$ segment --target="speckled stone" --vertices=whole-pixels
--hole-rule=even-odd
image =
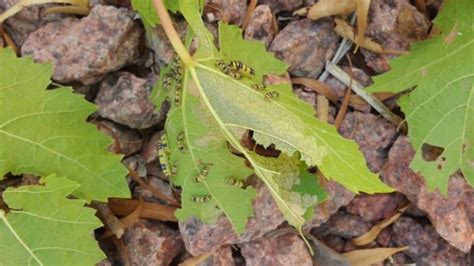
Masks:
[[[275,30],[273,24],[273,15],[270,8],[266,5],[258,5],[255,9],[251,17],[248,25],[245,31],[245,39],[256,40],[260,41],[264,43],[266,48],[268,48],[273,39],[275,35]]]
[[[247,242],[262,236],[266,233],[272,231],[285,221],[272,197],[270,192],[264,184],[259,182],[256,188],[258,193],[253,202],[254,216],[248,220],[245,232],[239,237],[233,229],[231,224],[226,217],[222,216],[218,219],[216,224],[206,224],[195,218],[192,218],[184,222],[179,222],[179,228],[188,251],[194,256],[210,251],[215,250],[224,245],[229,244],[233,244]]]
[[[334,54],[337,47],[339,37],[334,31],[331,19],[321,19],[317,21],[313,21],[308,19],[301,19],[303,20],[294,21],[290,23],[277,34],[270,47],[270,51],[275,52],[276,57],[286,62],[289,66],[289,73],[295,76],[317,78],[324,66],[326,61],[330,60]]]
[[[21,49],[22,55],[31,55],[35,61],[41,63],[52,62],[54,67],[53,79],[59,82],[66,82],[79,81],[85,84],[97,83],[108,72],[115,71],[135,61],[138,56],[138,43],[142,31],[132,19],[127,9],[98,5],[92,9],[90,14],[82,19],[68,18],[55,22],[50,23],[34,32],[28,37]]]
[[[246,261],[246,265],[251,266],[269,265],[276,266],[298,265],[299,266],[309,266],[313,265],[311,256],[305,244],[296,233],[288,233],[286,234],[279,235],[272,237],[270,233],[269,236],[259,238],[251,242],[239,245],[241,249],[241,252]]]
[[[101,84],[95,101],[98,106],[98,113],[103,117],[132,128],[142,129],[151,127],[161,121],[165,116],[164,109],[159,112],[155,112],[155,106],[149,98],[154,83],[153,80],[139,78],[128,72],[119,72],[107,76]]]
[[[450,179],[448,185],[448,195],[446,198],[437,191],[431,191],[426,187],[425,182],[421,176],[413,172],[409,167],[409,165],[415,153],[407,136],[400,136],[393,145],[389,153],[389,159],[388,164],[382,173],[385,183],[391,186],[404,195],[420,209],[425,212],[428,216],[439,235],[445,239],[449,244],[466,253],[470,251],[473,241],[473,236],[472,223],[474,215],[473,207],[474,205],[474,190],[459,173],[454,174]]]
[[[370,170],[375,173],[379,172],[387,159],[388,153],[388,149],[395,139],[396,135],[396,126],[380,117],[370,114],[366,114],[358,112],[354,112],[346,114],[339,130],[342,136],[346,138],[350,138],[356,141],[366,160]]]

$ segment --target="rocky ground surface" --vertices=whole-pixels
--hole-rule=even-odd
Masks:
[[[103,132],[112,136],[116,143],[109,150],[126,154],[124,163],[135,170],[151,187],[170,197],[176,194],[158,168],[156,148],[167,108],[156,109],[149,98],[160,69],[174,57],[174,53],[162,29],[158,28],[147,33],[127,0],[91,0],[92,11],[86,16],[46,14],[47,5],[32,6],[24,9],[4,23],[3,28],[19,49],[20,56],[31,56],[37,62],[52,62],[54,67],[53,80],[58,83],[69,85],[99,107],[94,122]],[[385,264],[450,265],[473,265],[474,257],[472,249],[474,214],[474,191],[459,173],[453,175],[449,183],[448,198],[427,189],[422,177],[410,170],[409,164],[414,152],[407,137],[365,104],[352,105],[339,128],[341,135],[357,141],[371,171],[381,174],[383,181],[395,188],[397,193],[377,195],[355,195],[336,183],[330,181],[324,182],[330,198],[315,208],[315,216],[305,224],[305,230],[312,233],[324,248],[336,254],[362,248],[410,246],[407,250],[393,256]],[[255,182],[258,195],[253,203],[255,212],[242,236],[235,235],[227,218],[222,217],[212,226],[193,219],[178,223],[141,219],[126,230],[122,238],[123,245],[133,265],[161,265],[176,264],[183,260],[208,252],[212,254],[198,265],[313,265],[313,260],[301,238],[289,229],[267,189],[260,182]],[[333,30],[333,21],[329,18],[316,21],[291,15],[293,10],[313,4],[312,0],[260,0],[244,33],[245,38],[260,41],[279,58],[290,64],[289,73],[292,77],[318,78],[327,60],[332,58],[341,40]],[[432,1],[430,18],[415,8],[409,0],[390,1],[372,0],[367,34],[387,49],[407,50],[412,42],[426,38],[440,1]],[[394,56],[381,55],[361,49],[359,53],[350,55],[353,63],[353,69],[343,60],[344,69],[365,86],[372,84],[371,75],[389,70],[388,60]],[[241,25],[247,12],[246,0],[207,0],[204,15],[207,26],[215,31],[218,20],[225,20],[232,24]],[[407,202],[411,206],[398,220],[383,230],[371,244],[361,247],[355,246],[351,240],[367,232],[376,223],[390,216]],[[310,88],[295,84],[295,93],[316,107],[316,93]],[[347,87],[330,75],[325,82],[341,101]],[[109,257],[102,265],[121,263],[119,252],[105,241],[101,244]],[[150,202],[160,202],[149,190],[133,185],[134,195]],[[8,10],[17,0],[0,0],[0,11]],[[183,37],[186,32],[186,24],[177,16],[176,28]],[[407,24],[401,25],[397,19],[402,15],[411,18]],[[392,103],[390,107],[397,112],[397,105]],[[5,43],[0,37],[0,46]]]

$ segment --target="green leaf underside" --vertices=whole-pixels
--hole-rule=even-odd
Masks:
[[[251,200],[256,196],[256,191],[251,187],[244,189],[227,184],[224,178],[229,177],[243,180],[252,173],[242,158],[232,155],[227,148],[227,143],[211,116],[196,96],[192,94],[190,90],[186,90],[180,107],[173,106],[168,115],[165,127],[171,154],[170,159],[170,165],[177,164],[178,168],[177,174],[171,178],[174,184],[182,187],[182,208],[176,212],[176,216],[181,220],[194,216],[207,223],[215,223],[220,214],[225,214],[237,232],[244,232],[247,218],[253,215]],[[186,152],[178,149],[177,136],[181,132],[185,133]],[[196,182],[192,179],[199,174],[204,166],[208,167],[209,175],[201,182]],[[212,200],[205,203],[192,201],[190,197],[210,195]]]
[[[95,209],[84,208],[85,200],[73,200],[65,198],[80,185],[65,178],[52,175],[43,179],[44,185],[25,186],[17,188],[8,188],[3,194],[3,198],[12,210],[5,216],[0,213],[0,260],[2,265],[92,265],[105,258],[97,243],[92,236],[93,230],[101,226],[101,222],[95,216]]]
[[[460,168],[470,185],[474,185],[474,122],[474,34],[473,30],[474,20],[472,13],[474,9],[474,2],[470,0],[459,1],[446,1],[434,23],[443,33],[439,36],[414,44],[409,55],[400,57],[391,61],[392,70],[375,78],[375,84],[368,89],[373,92],[387,91],[398,92],[416,86],[415,90],[399,101],[409,127],[409,136],[416,153],[411,165],[412,169],[424,176],[427,184],[431,189],[439,188],[446,195],[449,177]],[[424,161],[422,154],[423,143],[443,148],[443,152],[435,161]]]
[[[153,0],[132,0],[131,3],[133,9],[139,13],[142,20],[145,25],[153,27],[158,26],[156,25],[161,23],[153,4]],[[175,13],[178,9],[179,5],[179,0],[163,0],[166,8],[170,11]]]
[[[81,185],[73,194],[88,201],[93,199],[105,201],[109,197],[130,197],[129,190],[124,176],[127,172],[120,162],[122,156],[111,154],[106,150],[111,141],[105,136],[97,131],[94,125],[85,123],[87,117],[95,111],[95,106],[85,101],[81,95],[74,94],[70,88],[60,88],[52,90],[45,90],[49,84],[52,71],[51,65],[45,64],[34,64],[30,58],[17,58],[12,50],[3,48],[0,52],[0,116],[0,177],[9,172],[16,174],[29,173],[42,176],[54,173],[67,177]]]
[[[173,183],[182,187],[183,207],[176,213],[179,219],[195,216],[207,222],[213,222],[224,212],[238,231],[243,228],[248,217],[252,215],[251,202],[255,192],[235,197],[231,194],[246,191],[235,187],[231,189],[222,189],[224,177],[235,175],[239,180],[251,173],[244,165],[242,159],[229,153],[228,143],[244,154],[256,173],[269,188],[277,204],[289,223],[300,230],[305,220],[305,213],[318,201],[324,198],[324,194],[319,190],[312,194],[293,190],[299,190],[300,157],[309,165],[318,165],[327,176],[345,185],[351,190],[372,193],[393,191],[368,170],[364,158],[354,142],[341,137],[334,128],[314,118],[312,107],[297,100],[288,84],[268,86],[264,92],[253,90],[250,86],[261,82],[265,74],[283,74],[288,66],[274,58],[273,54],[266,52],[262,43],[243,41],[238,27],[221,24],[219,30],[221,51],[215,49],[212,36],[204,26],[193,0],[183,0],[180,10],[192,28],[199,43],[198,50],[194,56],[197,62],[185,69],[181,106],[172,106],[165,127],[171,152],[170,164],[179,163],[177,174],[172,179]],[[266,158],[246,150],[239,142],[245,130],[253,130],[256,141],[267,146],[272,143],[279,149],[285,152],[278,158]],[[215,68],[215,60],[223,59],[227,63],[233,60],[239,60],[255,70],[257,76],[236,81]],[[193,182],[192,177],[199,173],[200,163],[212,163],[206,182],[199,183]],[[188,151],[183,152],[178,149],[176,138],[179,132],[185,132]],[[206,203],[196,203],[189,200],[191,196],[212,194],[212,199]],[[264,94],[271,91],[279,91],[280,97],[273,101],[265,100]],[[176,93],[176,88],[164,92],[171,101]],[[226,209],[221,207],[226,204],[230,206]]]

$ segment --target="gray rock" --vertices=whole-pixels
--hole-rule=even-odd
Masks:
[[[258,5],[255,9],[251,17],[248,25],[245,31],[245,39],[256,40],[262,41],[265,45],[267,49],[275,36],[275,30],[273,24],[273,15],[270,8],[266,5]]]
[[[308,19],[301,19],[303,20],[294,21],[290,23],[277,34],[270,47],[270,51],[275,52],[276,57],[284,61],[290,65],[289,71],[291,75],[314,78],[317,78],[324,66],[326,61],[330,60],[334,54],[337,47],[338,35],[334,32],[331,20],[327,19],[322,19],[317,21],[313,21]]]
[[[159,113],[154,113],[155,107],[149,98],[154,83],[153,80],[141,79],[128,72],[121,72],[107,76],[101,84],[95,101],[98,106],[98,113],[103,117],[132,128],[136,128],[141,129],[150,127],[161,121],[165,115],[163,110]]]
[[[360,149],[364,155],[370,170],[375,173],[379,172],[382,168],[387,159],[388,153],[388,149],[393,142],[396,136],[396,126],[385,120],[372,114],[366,114],[358,112],[353,112],[346,114],[339,130],[342,136],[355,140],[358,144]]]
[[[238,25],[240,26],[246,14],[247,10],[247,2],[240,0],[208,0],[207,5],[213,6],[212,11],[205,13],[207,18],[209,22],[220,21],[226,22],[232,24]]]
[[[310,220],[305,223],[303,227],[304,231],[310,231],[312,228],[317,227],[326,222],[330,217],[333,214],[341,207],[346,205],[354,198],[355,194],[348,190],[338,183],[333,181],[323,181],[322,185],[328,193],[328,199],[315,207],[315,214]]]
[[[365,233],[370,230],[371,224],[361,218],[361,217],[340,211],[337,212],[337,213],[331,216],[327,223],[327,227],[330,234],[341,237],[346,238],[352,238],[357,237]]]
[[[125,246],[128,251],[129,258],[131,265],[169,265],[172,261],[180,252],[184,251],[184,245],[178,232],[170,229],[160,223],[143,220],[139,219],[132,227],[127,228],[122,238]]]
[[[148,28],[146,34],[146,42],[148,47],[153,51],[155,64],[157,64],[160,68],[165,66],[171,62],[175,58],[176,54],[167,36],[162,27],[155,27],[153,28]],[[172,23],[182,40],[184,39],[187,31],[188,24],[184,21],[180,21]]]
[[[392,225],[394,242],[399,246],[409,246],[408,250],[403,252],[409,257],[418,265],[469,265],[468,260],[468,255],[463,253],[452,247],[439,237],[433,227],[429,225],[424,226],[412,219],[407,217],[401,217]]]
[[[414,151],[407,137],[401,135],[393,145],[389,153],[389,159],[388,164],[382,173],[384,178],[384,182],[391,186],[404,195],[420,209],[428,214],[428,216],[439,235],[445,239],[449,244],[466,253],[470,251],[473,241],[472,234],[473,236],[472,224],[474,213],[473,209],[474,203],[474,190],[459,173],[454,174],[450,179],[448,185],[448,197],[446,198],[437,191],[431,191],[426,187],[425,182],[421,176],[413,172],[409,167],[409,165],[414,155]]]
[[[229,246],[225,246],[217,250],[210,256],[205,260],[197,265],[198,266],[234,266],[235,264],[232,254],[232,248]]]
[[[251,242],[239,245],[241,249],[241,252],[248,266],[266,265],[279,266],[296,265],[301,266],[305,265],[309,266],[313,265],[312,260],[306,245],[297,234],[292,232],[279,235],[277,232],[274,237],[271,233],[264,237],[259,238]]]
[[[67,18],[60,21],[50,23],[34,32],[26,40],[21,50],[22,55],[31,55],[35,61],[41,63],[52,62],[54,67],[53,79],[59,82],[66,82],[79,81],[85,84],[91,84],[97,82],[105,75],[135,61],[139,55],[138,46],[141,29],[134,23],[126,9],[98,5],[92,9],[90,14],[83,19]]]
[[[290,11],[294,10],[302,5],[302,0],[260,0],[259,3],[262,4],[269,5],[273,13],[277,13],[281,11]]]
[[[46,11],[49,7],[55,6],[57,4],[42,4],[40,5],[31,5],[24,8],[19,12],[6,20],[3,24],[4,29],[9,35],[17,46],[21,47],[29,35],[33,32],[39,28],[44,26],[49,22],[58,21],[66,16],[62,14],[47,14]],[[4,0],[0,2],[0,13],[10,8],[20,0]]]
[[[143,137],[139,132],[126,127],[109,121],[104,120],[102,121],[96,121],[94,122],[97,126],[99,130],[110,136],[114,141],[108,150],[114,153],[124,154],[124,155],[128,156],[139,151],[142,147]]]
[[[368,16],[368,24],[366,32],[366,36],[371,38],[378,43],[385,49],[404,51],[408,50],[411,43],[417,41],[427,38],[429,29],[431,24],[428,18],[417,10],[413,5],[411,5],[409,0],[390,1],[380,0],[373,0],[371,3]],[[360,49],[368,66],[372,68],[376,73],[380,73],[390,70],[388,60],[396,56],[382,55],[373,53],[364,49]]]
[[[375,221],[383,219],[389,217],[399,206],[402,202],[404,198],[402,194],[396,193],[390,194],[381,194],[369,195],[365,194],[357,195],[350,203],[346,208],[348,212],[360,216],[367,221]]]
[[[272,231],[285,221],[272,197],[270,192],[263,183],[260,182],[256,187],[258,193],[253,203],[254,212],[254,216],[249,219],[246,227],[246,231],[239,237],[233,229],[231,224],[225,216],[222,216],[218,219],[216,224],[206,224],[195,218],[192,218],[184,222],[179,222],[179,227],[188,252],[195,256],[207,252],[215,250],[224,245],[229,244],[233,244],[247,242],[262,236],[266,233]]]

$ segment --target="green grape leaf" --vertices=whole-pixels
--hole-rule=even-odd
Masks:
[[[177,81],[173,81],[167,94],[172,103],[165,126],[167,142],[170,155],[167,164],[169,168],[174,167],[178,170],[173,175],[171,179],[174,184],[182,188],[181,202],[182,208],[176,212],[177,218],[181,220],[194,216],[207,223],[215,223],[220,215],[225,214],[238,234],[244,231],[247,219],[253,215],[252,206],[252,200],[256,195],[256,191],[251,187],[244,189],[226,183],[226,178],[231,178],[242,181],[253,172],[246,166],[244,159],[231,154],[228,149],[227,142],[207,109],[201,105],[199,99],[193,94],[191,89],[183,91],[176,85]],[[207,202],[193,202],[192,197],[201,197],[208,196],[212,198]],[[177,92],[181,97],[179,104],[175,101]],[[207,169],[208,173],[201,175],[202,169]],[[165,75],[171,71],[166,68]],[[196,180],[197,176],[202,180]],[[187,88],[186,82],[183,86]]]
[[[103,225],[95,215],[94,209],[84,207],[85,200],[67,199],[68,195],[78,188],[79,184],[62,177],[51,175],[39,181],[45,185],[35,185],[10,188],[3,192],[3,198],[11,210],[6,214],[0,208],[0,260],[2,265],[92,265],[105,258],[97,243],[92,236],[93,230]]]
[[[199,45],[193,61],[184,64],[184,76],[176,77],[181,71],[171,71],[178,82],[165,82],[167,86],[162,87],[172,105],[165,127],[167,132],[170,156],[162,159],[175,170],[171,180],[183,189],[183,200],[187,201],[195,195],[212,195],[204,201],[202,197],[200,202],[184,202],[183,207],[177,214],[178,218],[183,219],[192,215],[208,221],[213,221],[222,213],[236,218],[229,218],[234,226],[243,225],[251,213],[250,200],[254,195],[247,194],[246,198],[236,197],[225,189],[218,192],[217,186],[222,185],[230,174],[240,180],[250,173],[243,165],[243,160],[229,153],[229,146],[241,153],[248,161],[256,175],[266,184],[280,209],[289,223],[300,231],[309,207],[313,206],[319,198],[314,197],[319,191],[312,193],[296,192],[301,160],[312,166],[317,165],[326,176],[336,180],[356,192],[362,191],[367,193],[388,192],[394,191],[381,182],[377,176],[369,171],[363,156],[354,142],[339,135],[334,127],[315,119],[312,107],[298,100],[292,92],[289,84],[271,85],[261,91],[251,88],[255,84],[261,84],[263,75],[283,73],[288,67],[265,50],[262,43],[242,40],[241,33],[236,27],[223,24],[219,26],[219,33],[221,50],[217,52],[210,34],[203,25],[195,0],[183,0],[181,11],[192,28]],[[265,145],[274,144],[276,148],[284,152],[277,158],[265,158],[248,150],[239,142],[247,130],[252,130],[256,141]],[[255,77],[249,74],[239,81],[222,72],[221,60],[228,64],[234,59],[242,62],[255,71]],[[205,164],[210,166],[205,182],[193,182],[194,177],[199,174]],[[279,92],[279,98],[271,100],[265,95],[270,92]],[[183,139],[188,147],[183,153]],[[207,183],[215,182],[216,189]],[[235,207],[235,212],[228,211],[231,207]],[[245,208],[236,206],[245,204]],[[246,50],[253,51],[252,55]]]
[[[247,65],[252,66],[255,71],[256,80],[262,83],[262,76],[266,74],[274,74],[279,75],[284,73],[288,67],[285,63],[277,59],[270,53],[266,51],[265,46],[260,43],[262,42],[251,40],[243,40],[240,28],[234,25],[229,25],[221,23],[219,26],[219,39],[221,56],[227,60],[237,60],[242,62]],[[266,55],[263,57],[255,56],[259,54]]]
[[[27,173],[43,176],[54,173],[67,177],[81,185],[73,194],[89,201],[93,199],[106,201],[108,197],[129,197],[130,193],[125,178],[127,171],[121,163],[122,156],[109,153],[107,149],[111,142],[109,138],[97,131],[94,125],[86,123],[87,117],[96,110],[94,105],[85,101],[81,95],[74,94],[70,88],[60,88],[52,90],[47,90],[52,72],[52,66],[48,64],[34,64],[31,58],[17,58],[11,49],[0,49],[0,122],[0,177],[9,172],[16,174]]]
[[[157,24],[160,24],[160,20],[158,16],[155,8],[153,4],[153,0],[132,0],[131,3],[133,9],[139,13],[142,20],[145,25],[153,27],[157,26]],[[179,0],[163,0],[166,8],[170,11],[174,13],[178,12],[179,4]]]
[[[213,58],[217,56],[217,50],[214,45],[214,40],[213,36],[207,29],[201,17],[201,13],[199,9],[200,1],[198,0],[180,0],[180,10],[183,15],[188,23],[198,41],[198,47],[194,57],[199,58]]]
[[[474,56],[474,18],[471,13],[474,8],[474,2],[470,0],[446,1],[434,22],[436,27],[441,30],[442,34],[427,40],[414,44],[409,55],[399,57],[391,61],[392,70],[382,75],[375,77],[375,84],[367,89],[372,92],[388,91],[397,92],[416,86],[415,90],[403,97],[399,102],[404,113],[409,127],[409,136],[416,153],[411,165],[412,170],[419,172],[425,177],[427,185],[432,189],[438,188],[446,195],[449,177],[460,168],[470,185],[474,185],[474,127],[472,122],[474,118],[474,72],[473,68]],[[423,144],[439,147],[444,149],[437,159],[429,161],[423,158]]]

